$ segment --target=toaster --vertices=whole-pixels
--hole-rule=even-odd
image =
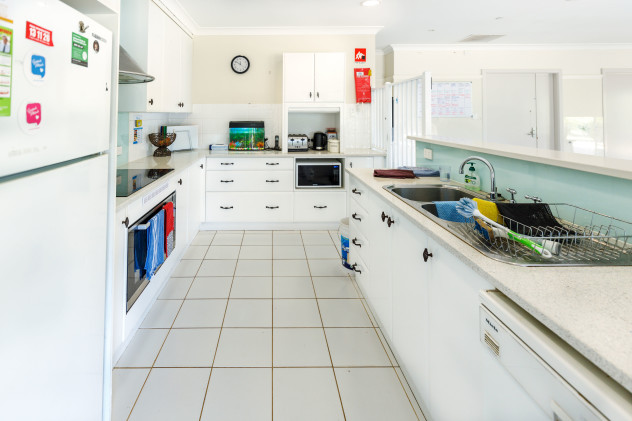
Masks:
[[[288,152],[308,151],[308,143],[309,139],[306,134],[289,134],[288,137]]]

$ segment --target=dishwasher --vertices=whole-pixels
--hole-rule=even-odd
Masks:
[[[544,412],[546,419],[557,421],[632,420],[632,394],[622,387],[537,320],[500,292],[494,291],[480,291],[479,327],[480,341],[497,362],[510,374],[529,396]]]

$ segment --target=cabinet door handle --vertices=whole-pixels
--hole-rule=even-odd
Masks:
[[[154,101],[153,102],[153,98],[148,101],[150,105],[153,105]]]
[[[354,263],[351,267],[353,271],[361,274],[362,272],[361,270],[357,269],[357,263]]]
[[[234,182],[234,180],[220,180],[221,183],[230,183]]]
[[[355,188],[353,190],[352,188],[352,193],[359,195],[363,194]]]
[[[233,209],[233,206],[220,206],[221,209],[226,209],[224,210]]]
[[[126,228],[129,228],[129,218],[127,217],[126,216],[125,220],[122,221],[122,224],[125,225]]]
[[[357,213],[353,213],[352,216],[352,218],[356,220],[361,221],[361,217],[360,219],[357,215]]]
[[[225,163],[227,162],[223,162],[219,165],[233,165],[235,164],[231,162]]]
[[[179,179],[178,182],[179,185],[182,185],[183,183],[182,179]]]
[[[278,180],[266,180],[267,183],[277,183],[280,181]]]
[[[325,209],[328,207],[326,206],[319,206],[315,205],[314,208],[317,209]]]
[[[309,97],[312,98],[312,93],[310,90],[309,95]]]
[[[204,168],[202,163],[201,165],[200,163],[200,168],[203,169]]]
[[[425,248],[422,255],[425,263],[426,262],[427,262],[430,257],[433,257],[433,254],[428,252],[428,250],[429,249]]]
[[[395,221],[389,217],[388,218],[387,224],[389,228],[390,228],[392,224],[394,224]]]
[[[279,163],[277,162],[266,162],[266,165],[273,166],[279,165]]]
[[[362,247],[362,243],[361,245],[357,240],[357,238],[355,238],[352,240],[352,244],[354,244],[356,246],[361,248]]]
[[[277,209],[280,207],[278,206],[267,206],[266,204],[266,208],[269,209]]]
[[[382,222],[385,222],[387,217],[389,216],[387,215],[383,212],[381,214],[381,218]]]
[[[319,97],[319,92],[316,92],[316,95],[318,99]]]

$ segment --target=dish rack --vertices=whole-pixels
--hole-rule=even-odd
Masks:
[[[546,240],[560,243],[559,253],[547,259],[525,246],[513,240],[491,236],[472,218],[465,223],[448,223],[450,228],[474,243],[476,247],[498,257],[502,261],[526,265],[595,266],[605,265],[612,266],[625,266],[632,265],[632,223],[568,204],[548,204],[553,215],[560,225],[559,227],[529,226],[500,215],[497,222],[502,224],[511,230],[541,244]]]

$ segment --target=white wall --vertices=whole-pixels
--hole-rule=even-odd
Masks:
[[[355,103],[355,96],[353,74],[355,48],[367,48],[367,63],[357,66],[375,68],[375,35],[283,35],[245,36],[203,36],[194,38],[193,79],[193,104],[282,104],[282,53],[287,52],[346,52],[346,103]],[[250,70],[241,76],[233,72],[230,66],[231,59],[237,55],[244,55],[250,59]]]
[[[425,71],[431,71],[434,81],[473,81],[473,96],[474,118],[469,119],[453,118],[433,118],[433,134],[465,139],[482,140],[482,70],[549,70],[562,72],[562,106],[564,130],[566,137],[580,125],[599,142],[603,140],[602,128],[603,122],[601,72],[603,68],[632,68],[632,49],[626,47],[580,48],[558,47],[509,47],[492,46],[485,48],[472,47],[468,50],[461,46],[452,48],[448,46],[393,46],[393,51],[386,51],[384,80],[401,81],[418,75]],[[392,54],[392,69],[390,64]]]

